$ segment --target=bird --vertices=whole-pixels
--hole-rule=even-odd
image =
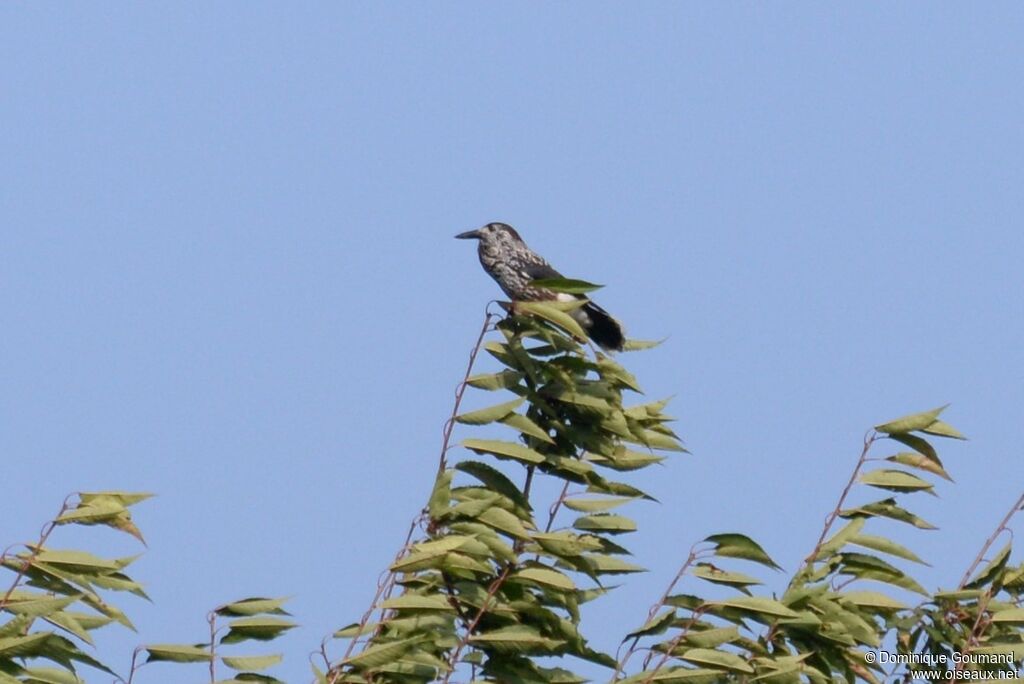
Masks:
[[[514,301],[566,301],[587,299],[583,296],[557,292],[532,284],[533,280],[564,278],[544,258],[529,248],[517,231],[508,224],[493,221],[478,229],[459,233],[455,239],[478,239],[478,256],[483,268],[499,285],[506,295]],[[625,344],[625,334],[622,325],[604,309],[588,299],[584,304],[569,312],[596,344],[606,351],[622,351]]]

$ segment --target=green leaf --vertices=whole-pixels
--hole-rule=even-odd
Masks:
[[[896,433],[887,435],[888,438],[899,442],[913,449],[919,453],[938,463],[940,462],[936,451],[930,443],[920,436],[909,433]]]
[[[512,513],[500,508],[490,508],[476,518],[477,521],[513,537],[521,539],[525,539],[529,538],[529,531],[522,520]]]
[[[782,569],[768,555],[760,545],[745,535],[737,533],[722,533],[709,536],[703,541],[715,544],[715,554],[722,557],[738,558],[752,561],[766,566],[773,569]]]
[[[501,458],[511,459],[530,464],[543,463],[545,459],[543,455],[522,445],[509,442],[494,440],[467,439],[462,442],[462,446],[477,453],[488,453]]]
[[[569,557],[578,556],[588,552],[597,551],[603,548],[598,538],[588,535],[579,535],[566,531],[547,533],[534,533],[531,538],[547,552],[557,557]]]
[[[576,587],[572,580],[568,577],[560,572],[551,569],[536,567],[529,567],[518,571],[510,576],[510,580],[528,581],[533,583],[551,587],[556,589],[568,591],[574,591]]]
[[[48,564],[64,568],[72,571],[98,573],[113,573],[124,567],[116,561],[101,558],[86,552],[70,550],[58,550],[44,549],[35,558],[36,563]]]
[[[474,375],[467,379],[467,384],[475,388],[490,391],[494,391],[516,387],[524,377],[523,373],[507,369],[496,373],[482,374]]]
[[[425,595],[407,594],[394,598],[383,601],[380,605],[383,609],[426,610],[455,611],[451,604],[448,598],[441,594]]]
[[[891,469],[877,469],[860,475],[859,482],[873,487],[900,492],[909,492],[933,489],[933,485],[925,480],[904,471]]]
[[[604,554],[586,554],[585,558],[593,574],[622,574],[640,572],[644,572],[645,568],[625,561],[615,556]]]
[[[854,537],[858,534],[865,524],[865,518],[854,518],[845,526],[823,544],[814,558],[817,560],[823,560],[837,552],[842,548]]]
[[[649,340],[641,340],[627,339],[622,350],[626,352],[635,351],[641,351],[659,346],[665,340],[659,340],[655,341]]]
[[[235,657],[223,656],[222,659],[223,663],[230,668],[235,670],[250,671],[258,671],[267,669],[283,661],[283,655],[277,654],[272,655],[254,656],[233,656]]]
[[[29,617],[44,617],[52,613],[58,612],[79,600],[84,594],[77,594],[65,597],[42,597],[25,600],[10,600],[5,607],[8,612]]]
[[[664,633],[672,624],[676,617],[676,611],[669,609],[661,612],[650,619],[642,626],[638,629],[626,635],[626,639]]]
[[[222,606],[215,611],[220,616],[250,616],[265,613],[284,615],[289,615],[282,607],[289,598],[269,598],[255,597],[240,600]]]
[[[865,535],[859,534],[850,539],[851,543],[902,558],[920,564],[929,565],[911,551],[905,547],[885,537],[870,535]]]
[[[907,608],[906,605],[879,592],[865,591],[849,591],[839,595],[839,599],[853,604],[860,607],[894,610],[901,610]]]
[[[873,517],[877,516],[884,517],[910,524],[920,529],[933,530],[938,528],[895,504],[895,498],[889,498],[858,507],[844,510],[839,513],[842,518],[849,518],[861,516]]]
[[[233,620],[229,625],[229,631],[221,640],[221,644],[229,644],[241,642],[247,640],[254,640],[267,641],[272,640],[284,632],[297,626],[294,622],[275,617],[249,617]]]
[[[85,684],[85,681],[76,676],[74,672],[51,667],[34,667],[32,668],[26,668],[23,673],[24,679],[13,680],[17,682],[24,682],[28,684]]]
[[[683,659],[701,665],[709,665],[732,671],[752,674],[755,670],[743,658],[732,653],[709,649],[693,648],[678,656]]]
[[[564,498],[563,505],[567,508],[574,511],[591,513],[607,511],[632,501],[637,500],[637,497],[616,497],[612,498]]]
[[[731,607],[762,615],[785,618],[796,618],[798,614],[780,602],[772,599],[757,597],[735,597],[708,603],[712,605],[718,605]]]
[[[758,579],[745,574],[725,571],[709,563],[698,563],[690,572],[692,575],[713,583],[728,586],[735,586],[741,589],[751,585],[757,585],[762,583]]]
[[[544,278],[531,281],[531,286],[550,290],[557,292],[582,295],[600,289],[604,285],[598,285],[581,280],[565,278]]]
[[[517,312],[531,314],[541,318],[561,328],[579,340],[586,340],[587,336],[580,324],[571,316],[558,308],[553,302],[536,302],[515,302],[515,308]],[[582,305],[583,299],[578,304]]]
[[[35,656],[38,648],[47,642],[49,638],[54,633],[42,631],[23,636],[6,637],[0,638],[0,656],[11,658]]]
[[[544,637],[540,632],[533,628],[525,625],[514,625],[476,634],[470,637],[470,643],[500,646],[516,650],[539,648],[547,650],[554,649],[560,642]]]
[[[950,425],[941,421],[937,420],[921,431],[932,435],[962,440],[966,440],[966,437]]]
[[[920,469],[932,473],[952,482],[953,480],[938,461],[930,458],[920,453],[902,452],[897,454],[887,457],[887,461],[894,462],[903,465]]]
[[[519,431],[524,434],[549,444],[556,444],[546,431],[525,415],[515,413],[511,413],[500,420],[500,422]]]
[[[897,434],[906,433],[923,430],[935,422],[940,414],[948,407],[948,404],[932,410],[910,415],[875,426],[877,431],[889,434]]]
[[[729,627],[725,628],[715,628],[697,631],[692,630],[685,636],[685,642],[694,646],[704,648],[715,648],[720,645],[733,642],[740,639],[740,633],[736,627]]]
[[[971,589],[984,587],[991,583],[1006,565],[1011,551],[1012,543],[1007,543],[984,567],[973,579],[964,585],[964,588]]]
[[[425,640],[424,635],[392,642],[381,643],[370,646],[363,651],[343,661],[342,664],[353,666],[368,670],[374,670],[395,662],[415,645]]]
[[[162,661],[184,663],[209,662],[210,658],[208,647],[196,645],[166,644],[155,644],[143,646],[148,655],[147,662],[157,662]]]
[[[623,516],[611,514],[596,514],[578,518],[573,525],[574,528],[586,531],[594,531],[605,532],[611,534],[617,534],[635,531],[637,527],[636,523],[632,520]]]
[[[494,422],[503,419],[511,413],[526,400],[522,396],[516,399],[486,408],[470,412],[458,416],[454,419],[460,423],[471,425],[482,425]]]
[[[491,489],[506,497],[522,509],[527,511],[531,510],[528,500],[511,480],[499,470],[485,463],[474,461],[462,461],[455,465],[455,469],[469,474]]]

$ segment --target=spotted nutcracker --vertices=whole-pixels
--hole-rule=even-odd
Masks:
[[[561,274],[549,265],[545,259],[531,250],[512,227],[503,223],[489,223],[481,228],[456,235],[457,239],[475,239],[479,240],[478,255],[484,269],[513,301],[531,301],[584,299],[580,296],[558,292],[531,285],[533,280],[563,278]],[[624,332],[620,323],[601,307],[588,300],[584,305],[570,312],[592,340],[604,349],[622,351],[625,340]]]

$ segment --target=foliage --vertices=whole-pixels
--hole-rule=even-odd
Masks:
[[[680,681],[879,682],[930,667],[913,663],[885,664],[870,656],[885,647],[903,654],[942,653],[935,677],[951,676],[948,670],[1014,670],[1018,665],[1024,643],[1019,592],[1024,585],[1024,568],[1008,564],[1009,545],[957,591],[929,594],[904,566],[923,562],[914,552],[872,528],[880,518],[925,531],[933,527],[906,508],[903,500],[950,478],[931,440],[964,438],[939,417],[945,407],[881,424],[868,433],[851,476],[810,554],[777,595],[753,568],[781,569],[753,538],[734,532],[714,534],[694,546],[675,579],[651,609],[646,622],[625,636],[617,658],[591,649],[583,635],[578,606],[608,593],[607,577],[641,570],[623,559],[622,535],[637,528],[623,512],[634,501],[651,498],[628,482],[629,474],[664,460],[664,451],[683,450],[659,401],[629,406],[623,399],[640,391],[636,379],[614,360],[596,351],[589,357],[564,304],[517,305],[495,328],[500,339],[477,343],[500,363],[498,371],[467,376],[457,395],[456,414],[466,387],[511,394],[511,398],[453,418],[470,429],[497,423],[514,432],[516,441],[485,436],[462,439],[468,458],[448,465],[450,423],[442,447],[441,466],[427,507],[419,519],[364,618],[334,635],[349,642],[343,657],[316,674],[321,682],[375,682],[486,681],[534,683],[583,681],[565,655],[608,667],[608,680],[631,683]],[[563,493],[552,503],[538,501],[533,486],[540,477],[556,480]],[[966,662],[963,655],[1012,652],[1018,663]],[[682,582],[715,586],[712,597],[697,587],[676,591]],[[852,498],[879,489],[884,495],[853,504]],[[1002,534],[1021,500],[992,537]],[[652,344],[631,342],[627,349],[648,348]],[[891,453],[876,454],[883,445],[895,446]],[[543,525],[533,511],[549,513]]]
[[[57,526],[105,526],[128,533],[142,541],[142,535],[132,520],[129,507],[151,496],[147,494],[120,492],[84,492],[68,497],[57,516],[45,525],[38,541],[7,549],[0,558],[0,566],[13,574],[13,581],[0,597],[0,683],[77,684],[83,681],[78,670],[83,664],[114,677],[116,681],[131,684],[141,665],[159,661],[206,664],[211,682],[216,681],[216,663],[221,663],[238,673],[226,682],[279,682],[275,678],[256,673],[277,664],[282,656],[229,656],[217,648],[251,639],[268,641],[296,625],[278,616],[285,615],[281,599],[244,599],[217,608],[208,616],[209,636],[205,643],[150,645],[135,650],[127,677],[119,676],[110,665],[88,654],[82,646],[93,646],[92,632],[113,622],[135,630],[127,615],[105,597],[109,593],[124,592],[148,599],[141,585],[125,572],[136,557],[109,559],[78,550],[57,549],[48,544]],[[224,628],[217,627],[217,618],[231,618]],[[137,661],[141,652],[148,656],[144,664]]]
[[[444,432],[437,475],[428,500],[360,620],[333,634],[345,651],[332,659],[325,644],[313,673],[318,683],[471,681],[525,684],[570,684],[587,681],[575,671],[581,663],[605,668],[609,682],[879,682],[1011,676],[1024,658],[1024,564],[1012,560],[1010,522],[1024,504],[1023,494],[983,545],[957,585],[930,593],[909,570],[923,561],[911,549],[883,534],[895,525],[914,533],[935,528],[909,509],[906,501],[951,479],[933,444],[939,439],[964,439],[958,431],[940,418],[945,406],[878,425],[867,434],[851,475],[804,562],[781,585],[773,582],[781,569],[757,541],[739,532],[714,533],[694,545],[675,577],[614,655],[594,649],[586,639],[580,606],[603,597],[619,582],[643,569],[629,561],[625,541],[638,525],[628,514],[637,502],[653,499],[632,482],[634,474],[684,450],[664,411],[668,402],[643,400],[637,380],[616,359],[582,345],[583,332],[571,314],[578,302],[508,305],[505,319],[488,313]],[[129,684],[144,664],[164,662],[202,665],[215,683],[219,664],[234,672],[226,682],[279,682],[265,671],[280,662],[282,655],[240,655],[229,650],[240,641],[270,641],[293,627],[280,599],[251,598],[222,605],[207,614],[208,633],[194,644],[148,644],[136,650],[126,677],[86,652],[95,630],[113,622],[132,628],[127,615],[107,598],[116,591],[147,597],[126,571],[134,558],[109,559],[49,545],[57,526],[106,526],[143,540],[128,509],[149,495],[98,491],[72,496],[34,542],[11,548],[0,557],[0,566],[14,577],[0,600],[0,682],[79,683],[83,664]],[[483,409],[459,411],[468,388],[502,395]],[[547,281],[549,288],[581,295],[598,287],[582,281]],[[480,349],[497,360],[497,370],[472,373]],[[895,664],[873,657],[884,650],[902,656]],[[451,442],[457,425],[469,432],[457,446]],[[647,349],[655,344],[629,340],[626,350]]]

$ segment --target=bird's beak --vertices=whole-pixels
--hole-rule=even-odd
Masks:
[[[480,234],[478,230],[471,230],[459,234],[454,237],[457,239],[480,239]]]

